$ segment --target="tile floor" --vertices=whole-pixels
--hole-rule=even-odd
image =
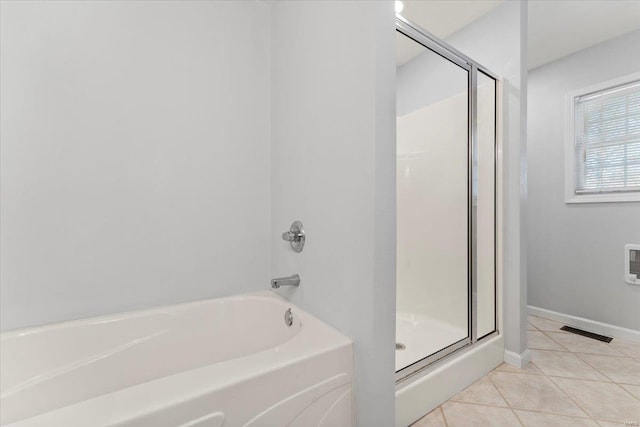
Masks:
[[[529,316],[529,343],[532,353],[532,361],[523,371],[503,364],[415,423],[412,427],[470,427],[479,426],[498,427],[502,426],[549,427],[591,427],[640,426],[640,343],[615,339],[609,344],[559,330],[561,323],[539,317]]]

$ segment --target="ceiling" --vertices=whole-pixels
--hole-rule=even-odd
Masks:
[[[444,39],[482,16],[503,2],[503,0],[404,0],[404,8],[401,15],[420,26],[439,38]],[[397,65],[402,65],[425,49],[415,43],[397,43],[397,51],[396,55]]]
[[[414,22],[439,38],[444,39],[477,19],[503,2],[503,0],[463,0],[459,1],[447,0],[403,0],[404,8],[401,15]]]
[[[633,31],[640,29],[640,0],[529,0],[528,5],[528,68],[532,69],[597,44]],[[501,4],[504,0],[405,0],[402,15],[441,39],[445,39],[457,31],[471,23]],[[424,49],[416,43],[397,43],[397,65],[404,64]]]
[[[529,2],[528,15],[528,35],[529,39],[528,52],[529,69],[535,68],[586,48],[635,30],[640,29],[640,0],[557,0],[551,1],[533,0]]]

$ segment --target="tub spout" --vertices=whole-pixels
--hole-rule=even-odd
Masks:
[[[300,277],[297,273],[293,275],[288,277],[276,278],[271,280],[271,287],[274,289],[280,288],[282,286],[299,286],[300,284]]]

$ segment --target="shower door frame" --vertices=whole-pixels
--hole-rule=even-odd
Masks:
[[[477,342],[482,339],[494,336],[499,333],[498,322],[498,273],[497,269],[498,261],[498,208],[498,114],[499,108],[498,104],[499,76],[427,31],[403,17],[396,14],[396,31],[411,39],[464,69],[468,72],[468,174],[468,333],[466,337],[395,372],[396,384],[424,371],[435,363],[452,354]],[[477,165],[478,151],[477,107],[477,83],[479,71],[495,81],[494,102],[494,266],[494,330],[478,338],[477,323],[477,205],[478,183],[478,169]]]

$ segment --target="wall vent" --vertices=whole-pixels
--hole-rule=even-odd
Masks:
[[[625,245],[625,281],[630,284],[636,285],[640,285],[640,245],[630,244]]]

